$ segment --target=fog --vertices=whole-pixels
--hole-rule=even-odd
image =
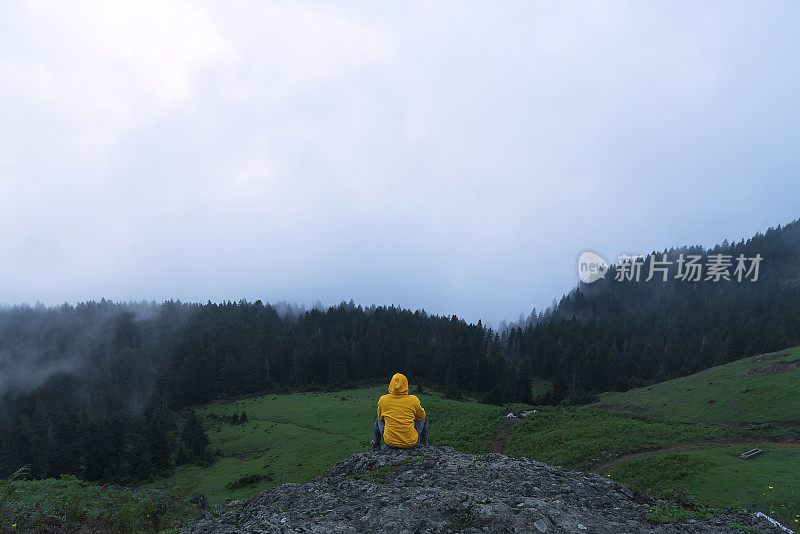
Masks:
[[[621,252],[644,253],[670,246],[731,242],[797,218],[800,118],[795,93],[800,81],[797,34],[800,6],[790,1],[758,6],[737,2],[690,3],[464,2],[323,5],[315,3],[150,1],[110,3],[94,0],[75,4],[3,3],[0,16],[0,302],[58,305],[92,299],[213,301],[245,299],[331,305],[352,299],[360,305],[391,304],[495,324],[543,309],[577,283],[576,258],[587,248],[612,258]],[[3,377],[5,385],[40,379],[23,371]],[[46,374],[65,364],[52,362],[42,368]]]

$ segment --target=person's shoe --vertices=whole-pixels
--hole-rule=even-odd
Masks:
[[[377,452],[381,450],[381,446],[380,443],[376,443],[373,439],[370,443],[371,443],[372,449],[373,452]]]

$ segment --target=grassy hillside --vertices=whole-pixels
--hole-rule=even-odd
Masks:
[[[750,357],[682,378],[622,393],[607,393],[596,403],[585,407],[545,409],[514,426],[507,441],[506,452],[579,469],[591,469],[636,486],[653,494],[668,494],[692,502],[716,505],[740,506],[763,511],[789,524],[800,525],[800,448],[798,426],[800,422],[800,398],[797,393],[800,382],[800,346],[766,355]],[[757,446],[766,452],[750,460],[739,459],[741,453]]]
[[[795,526],[800,512],[800,447],[795,443],[763,443],[758,445],[766,451],[763,456],[746,461],[739,459],[743,446],[726,446],[682,452],[643,456],[620,463],[608,473],[614,478],[622,480],[640,487],[687,494],[712,505],[759,509],[773,516],[778,516],[786,524]]]
[[[190,465],[178,467],[172,477],[152,483],[148,487],[180,496],[189,496],[199,492],[205,494],[212,505],[223,503],[226,498],[242,498],[285,482],[302,482],[320,474],[338,461],[354,453],[369,450],[377,400],[387,389],[383,386],[330,393],[301,393],[285,395],[270,395],[232,401],[213,402],[196,408],[210,438],[210,449],[217,457],[210,467]],[[455,401],[446,399],[437,393],[426,392],[418,394],[429,418],[431,444],[452,446],[464,451],[477,452],[483,450],[485,441],[494,431],[502,416],[501,409],[471,401]],[[243,412],[247,413],[247,424],[231,424],[225,418]]]
[[[766,355],[750,357],[708,369],[693,375],[622,393],[605,393],[594,406],[601,409],[657,416],[674,421],[714,423],[718,424],[776,423],[800,423],[800,398],[797,394],[797,388],[800,383],[800,346]]]
[[[800,510],[794,475],[800,471],[800,449],[796,441],[800,404],[795,395],[800,371],[800,347],[763,356],[747,358],[683,378],[622,393],[605,393],[594,406],[546,408],[514,423],[504,418],[502,409],[473,402],[448,400],[433,391],[419,394],[431,422],[431,444],[448,445],[467,451],[499,450],[573,468],[600,472],[654,493],[673,495],[688,501],[720,506],[738,505],[768,512],[791,524]],[[209,467],[181,466],[172,477],[150,484],[151,488],[181,496],[204,493],[212,504],[221,504],[228,498],[242,498],[281,483],[306,481],[352,453],[368,450],[377,398],[385,392],[384,385],[329,393],[302,393],[213,402],[196,408],[208,432],[216,461]],[[740,453],[757,445],[767,453],[748,462],[737,458]],[[246,424],[231,424],[229,416],[247,414]],[[550,385],[544,382],[536,386],[543,392]]]
[[[787,524],[800,525],[800,491],[796,474],[800,472],[800,445],[797,441],[800,404],[794,397],[799,376],[800,347],[755,358],[748,358],[676,380],[622,393],[604,394],[596,404],[582,407],[544,407],[522,419],[506,419],[503,412],[512,408],[518,415],[528,407],[514,404],[503,409],[469,400],[455,401],[431,391],[417,393],[427,411],[431,427],[430,442],[472,452],[498,450],[572,468],[596,471],[654,494],[685,501],[691,510],[694,505],[735,506],[763,511]],[[213,506],[230,499],[244,498],[281,483],[306,481],[353,453],[368,450],[377,399],[386,391],[384,385],[336,392],[311,392],[220,401],[194,407],[209,435],[214,461],[210,466],[185,465],[176,469],[171,477],[151,483],[148,487],[180,498],[203,492]],[[15,481],[0,523],[32,526],[57,519],[64,525],[97,525],[123,531],[158,531],[191,519],[192,512],[177,500],[167,506],[147,492],[133,493],[87,484],[69,477],[39,481]],[[765,454],[744,462],[737,455],[753,446],[765,449]],[[247,413],[247,423],[232,423],[231,416]],[[547,391],[549,382],[534,384],[539,392]]]
[[[735,437],[731,432],[713,425],[700,425],[659,421],[623,414],[607,413],[587,408],[558,407],[553,409],[545,409],[517,424],[508,439],[505,452],[575,469],[587,470],[616,456],[683,443],[711,443]]]
[[[58,479],[32,480],[16,479],[12,477],[0,480],[0,533],[53,532],[85,532],[158,533],[173,532],[191,522],[196,510],[195,506],[186,502],[140,489],[103,486],[82,481],[70,475],[64,475]]]

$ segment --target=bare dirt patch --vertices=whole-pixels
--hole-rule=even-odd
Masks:
[[[518,418],[505,418],[497,424],[495,434],[488,436],[484,442],[485,451],[492,452],[501,453],[505,450],[506,442],[512,431],[514,425],[521,420]]]
[[[791,356],[791,353],[783,353],[779,354],[777,353],[775,354],[762,354],[753,356],[749,358],[751,362],[752,361],[757,362],[772,361],[777,359]]]
[[[749,375],[750,376],[764,376],[788,371],[794,369],[800,368],[800,358],[789,361],[777,361],[770,364],[749,369],[737,372],[735,376]]]

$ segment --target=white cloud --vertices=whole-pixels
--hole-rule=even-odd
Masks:
[[[800,78],[794,57],[796,13],[777,7],[757,14],[733,5],[482,2],[340,3],[248,1],[36,2],[0,6],[0,295],[9,301],[96,298],[283,298],[309,302],[353,297],[363,302],[389,302],[497,319],[549,301],[573,283],[575,252],[590,247],[613,255],[617,249],[716,239],[724,227],[746,234],[790,213],[794,172],[800,165],[791,142],[799,124],[792,89]],[[738,215],[759,199],[759,183],[782,193],[751,222]],[[736,190],[728,205],[711,201],[722,190]]]
[[[53,130],[61,130],[50,141],[62,144],[66,142],[74,149],[96,150],[111,147],[124,132],[154,114],[162,112],[168,106],[193,95],[200,70],[209,62],[224,57],[228,47],[205,12],[179,0],[120,2],[87,0],[76,3],[32,1],[19,8],[7,22],[18,28],[1,40],[5,51],[20,47],[23,53],[13,54],[4,53],[0,59],[1,96],[18,107],[38,110],[47,115],[39,141],[46,143]]]
[[[377,28],[368,27],[328,5],[299,2],[234,2],[208,4],[221,31],[232,44],[236,60],[233,70],[219,73],[229,76],[218,82],[228,97],[258,100],[262,103],[293,96],[293,92],[313,91],[323,83],[349,76],[356,69],[388,59],[393,52],[391,37]]]

